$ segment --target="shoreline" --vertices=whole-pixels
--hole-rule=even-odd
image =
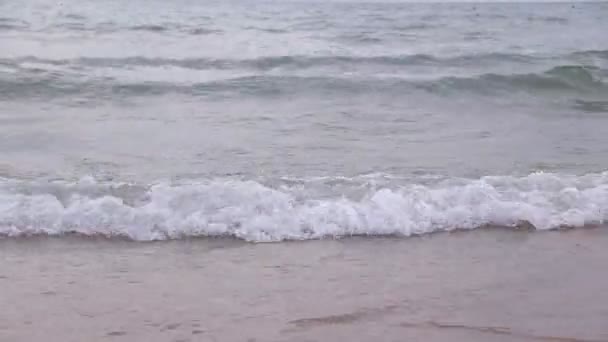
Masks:
[[[160,244],[172,242],[187,241],[212,241],[241,242],[245,244],[271,244],[300,243],[357,239],[393,239],[397,240],[417,238],[423,238],[426,236],[458,234],[465,234],[469,232],[481,230],[488,231],[505,231],[515,233],[534,233],[565,232],[573,230],[586,230],[607,229],[607,224],[586,224],[583,226],[564,226],[548,229],[537,229],[528,222],[523,222],[515,226],[504,226],[489,224],[484,225],[474,228],[456,228],[448,230],[438,230],[421,233],[413,233],[409,235],[399,234],[358,234],[318,237],[312,238],[292,239],[288,239],[273,241],[251,241],[232,235],[212,235],[190,236],[186,235],[178,238],[168,237],[164,239],[148,240],[136,240],[126,236],[117,234],[109,236],[100,233],[91,235],[77,232],[72,232],[48,235],[40,233],[13,236],[5,234],[0,234],[0,244],[3,241],[38,241],[62,239],[89,242],[124,242],[138,244]]]
[[[360,341],[400,341],[404,339],[431,341],[485,341],[489,339],[501,341],[595,341],[608,340],[608,310],[608,277],[604,276],[608,229],[578,229],[534,234],[496,229],[425,235],[416,239],[356,238],[309,241],[305,243],[249,243],[233,239],[192,239],[149,243],[69,237],[0,240],[0,255],[3,261],[0,267],[0,305],[8,309],[0,313],[0,340],[20,342],[45,341],[50,336],[65,341],[298,341],[350,339]]]

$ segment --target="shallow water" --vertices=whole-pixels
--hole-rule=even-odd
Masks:
[[[604,276],[608,230],[600,228],[537,233],[499,229],[478,230],[471,232],[436,234],[410,239],[362,238],[269,244],[251,244],[233,239],[200,239],[140,244],[122,240],[88,239],[70,237],[54,238],[5,239],[0,241],[0,306],[0,340],[13,342],[54,341],[329,341],[341,339],[359,341],[607,341],[608,278]]]

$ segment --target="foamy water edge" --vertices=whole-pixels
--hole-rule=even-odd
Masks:
[[[139,241],[150,241],[196,237],[233,237],[254,242],[319,239],[352,236],[407,236],[459,229],[471,229],[488,226],[518,227],[523,224],[540,230],[605,224],[608,220],[608,172],[580,176],[534,173],[524,177],[490,176],[470,180],[449,179],[428,184],[384,184],[373,177],[348,178],[343,176],[334,178],[353,182],[349,186],[364,188],[359,196],[347,196],[339,190],[330,195],[316,196],[307,188],[315,185],[308,182],[270,186],[251,180],[218,179],[176,184],[165,182],[145,186],[114,182],[100,182],[88,177],[75,182],[53,182],[0,179],[0,235],[7,237],[76,234],[87,236],[121,237]],[[334,177],[328,177],[322,183],[329,187]]]

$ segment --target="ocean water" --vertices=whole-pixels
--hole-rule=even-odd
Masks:
[[[435,232],[496,226],[537,230],[604,225],[608,214],[608,3],[396,3],[249,1],[205,1],[32,0],[0,2],[0,235],[7,237],[70,234],[116,236],[142,241],[225,235],[255,242],[377,235],[403,237]]]

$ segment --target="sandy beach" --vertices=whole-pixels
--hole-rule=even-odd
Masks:
[[[17,342],[62,341],[449,341],[608,341],[608,279],[605,275],[607,230],[603,227],[564,231],[534,232],[493,229],[439,234],[405,239],[389,238],[359,238],[283,243],[255,244],[229,239],[196,239],[168,242],[146,243],[77,237],[6,239],[0,241],[0,340]]]

